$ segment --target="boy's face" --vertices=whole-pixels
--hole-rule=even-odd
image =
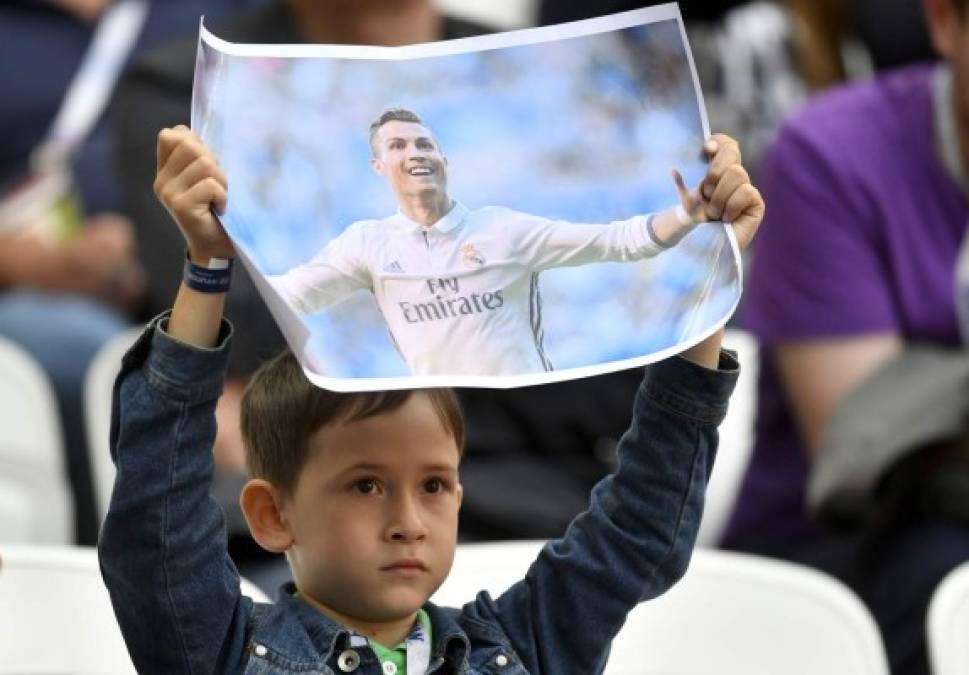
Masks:
[[[336,612],[366,622],[398,621],[416,612],[445,579],[453,562],[462,489],[458,481],[459,453],[455,439],[446,431],[428,396],[417,391],[401,407],[392,412],[345,424],[339,423],[326,426],[311,439],[311,456],[299,477],[295,490],[281,509],[294,541],[287,554],[300,593]]]

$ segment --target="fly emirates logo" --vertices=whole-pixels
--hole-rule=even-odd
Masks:
[[[497,310],[504,305],[503,290],[462,295],[458,277],[441,279],[427,279],[425,282],[434,299],[426,302],[413,302],[399,301],[399,305],[405,320],[409,323],[419,323],[449,319]]]

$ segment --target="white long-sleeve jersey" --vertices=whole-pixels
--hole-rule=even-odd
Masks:
[[[472,211],[457,203],[448,214],[432,226],[423,226],[398,213],[384,219],[357,221],[331,241],[317,256],[280,276],[268,277],[275,289],[302,314],[313,313],[339,302],[358,289],[371,290],[397,347],[414,375],[459,374],[508,375],[553,370],[543,346],[542,306],[537,277],[543,269],[610,261],[633,261],[651,257],[663,250],[649,235],[647,215],[603,225],[579,224],[555,221],[499,207],[487,207]]]

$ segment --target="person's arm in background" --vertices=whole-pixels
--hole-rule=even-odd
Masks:
[[[62,242],[50,242],[28,233],[7,233],[0,236],[0,288],[25,287],[48,291],[74,293],[96,299],[124,310],[132,310],[141,299],[145,283],[144,273],[135,255],[135,247],[131,224],[122,215],[105,213],[90,218],[76,234]]]
[[[778,373],[797,422],[803,445],[811,459],[816,458],[824,432],[839,402],[865,380],[903,351],[905,341],[895,332],[882,332],[843,338],[784,343],[775,346],[773,356]]]

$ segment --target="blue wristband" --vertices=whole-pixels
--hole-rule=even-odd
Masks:
[[[191,262],[187,252],[184,270],[184,283],[190,288],[197,291],[207,293],[222,293],[227,292],[230,286],[233,259],[219,258],[211,258],[207,267],[198,266]]]

